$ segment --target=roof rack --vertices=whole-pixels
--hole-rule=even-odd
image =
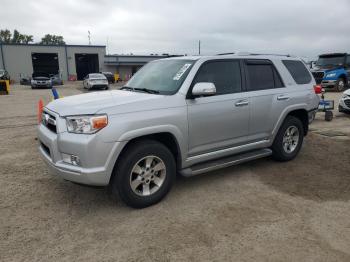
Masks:
[[[218,56],[225,55],[232,55],[236,53],[234,52],[230,52],[226,53],[221,53],[217,54]]]
[[[289,54],[268,54],[264,53],[266,54],[256,53],[251,53],[250,55],[258,56],[261,55],[265,55],[278,56],[293,57]]]
[[[238,53],[233,52],[229,52],[227,53],[223,53],[217,54],[218,56],[225,55],[231,55],[236,54],[238,56],[260,56],[265,55],[275,56],[292,57],[296,57],[289,54],[277,54],[269,53],[271,54],[265,53],[258,53],[242,52],[236,52]]]

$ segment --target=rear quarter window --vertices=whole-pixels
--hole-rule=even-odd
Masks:
[[[307,84],[311,82],[312,78],[309,72],[306,68],[303,62],[299,61],[291,60],[282,60],[283,63],[293,78],[297,84]]]

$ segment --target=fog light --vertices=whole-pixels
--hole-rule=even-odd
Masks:
[[[80,160],[78,156],[72,155],[71,154],[70,159],[72,164],[75,165],[79,166],[80,164]]]
[[[63,162],[71,164],[76,166],[80,166],[80,161],[79,157],[75,155],[65,154],[63,152],[62,157]]]

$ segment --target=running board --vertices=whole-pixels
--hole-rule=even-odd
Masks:
[[[184,169],[180,170],[179,172],[182,176],[189,177],[219,169],[239,164],[245,162],[269,156],[273,153],[270,149],[264,148],[266,149],[254,150],[256,151],[251,151],[247,153],[240,154],[227,157],[206,162],[194,165],[194,166]]]

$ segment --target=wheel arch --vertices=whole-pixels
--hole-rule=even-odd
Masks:
[[[340,78],[344,79],[345,82],[347,82],[348,81],[347,76],[345,73],[341,73],[338,78],[339,80]],[[346,84],[347,83],[345,83],[345,84]]]
[[[174,156],[176,163],[177,169],[181,168],[182,162],[181,147],[176,136],[172,133],[168,131],[162,131],[164,132],[160,132],[150,133],[142,135],[136,136],[127,141],[127,142],[123,147],[115,161],[113,169],[114,171],[116,167],[121,156],[130,146],[143,140],[153,140],[161,143],[167,147],[171,152]],[[111,180],[114,172],[112,172],[112,174],[110,178],[110,182]]]
[[[272,140],[273,142],[280,128],[285,120],[288,116],[292,116],[296,117],[301,120],[304,130],[304,136],[306,136],[308,132],[309,127],[309,123],[308,112],[305,108],[306,108],[306,105],[296,105],[290,108],[286,108],[282,114],[281,115],[278,121],[273,130],[272,135]]]
[[[293,116],[301,120],[302,124],[303,124],[304,132],[304,136],[306,136],[308,132],[309,126],[309,121],[308,112],[304,109],[296,109],[298,110],[294,110],[288,113],[286,117],[291,116]]]

